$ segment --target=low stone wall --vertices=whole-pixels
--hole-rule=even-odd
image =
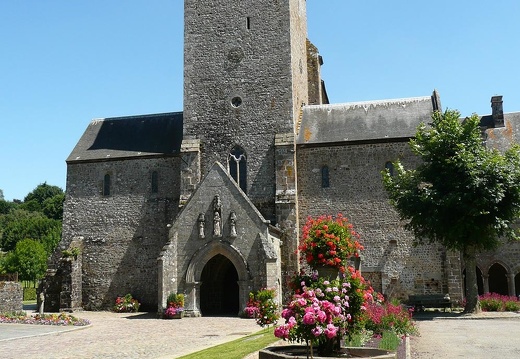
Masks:
[[[19,311],[23,310],[23,289],[21,284],[17,282],[12,282],[2,281],[0,284],[0,312],[6,312]]]

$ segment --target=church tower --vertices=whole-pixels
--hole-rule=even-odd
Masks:
[[[215,161],[222,163],[266,219],[276,221],[277,159],[275,139],[282,135],[286,138],[293,138],[302,105],[308,103],[307,63],[306,46],[307,29],[305,0],[185,0],[184,69],[184,142],[200,145],[200,169],[202,177],[207,173]],[[289,152],[294,152],[290,145]]]

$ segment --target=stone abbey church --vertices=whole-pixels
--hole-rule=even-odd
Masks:
[[[307,38],[306,0],[244,0],[231,2],[222,0],[185,0],[184,65],[184,109],[177,112],[92,120],[67,160],[67,179],[62,242],[51,260],[50,268],[41,288],[45,295],[45,310],[110,309],[116,297],[130,293],[148,310],[163,310],[170,292],[185,293],[187,315],[237,314],[246,304],[249,292],[265,287],[276,288],[280,300],[285,293],[288,278],[300,269],[296,251],[301,227],[308,216],[343,213],[355,225],[365,249],[362,258],[362,270],[375,289],[390,297],[405,299],[412,294],[449,294],[453,302],[462,300],[465,269],[460,255],[435,245],[412,246],[413,237],[403,227],[382,186],[381,171],[399,157],[407,167],[418,164],[407,144],[420,122],[428,122],[433,112],[441,109],[438,93],[420,97],[351,103],[330,104],[319,72],[323,61],[316,48]],[[477,263],[481,290],[513,294],[520,293],[520,245],[505,244],[502,249],[482,255]],[[520,113],[503,114],[501,96],[492,98],[492,114],[481,118],[488,146],[505,148],[519,135]]]

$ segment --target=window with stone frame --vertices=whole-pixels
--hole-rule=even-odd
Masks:
[[[245,193],[247,193],[247,158],[244,150],[239,146],[235,146],[231,151],[228,156],[228,169],[231,176]]]
[[[102,192],[103,196],[110,196],[111,192],[111,177],[108,173],[104,175],[103,184],[103,188]]]
[[[387,169],[388,170],[390,175],[393,176],[394,174],[394,166],[392,162],[391,161],[387,161],[385,164],[385,169]]]
[[[329,168],[327,165],[323,165],[321,169],[321,184],[322,188],[328,188],[330,187],[330,183]]]
[[[158,173],[157,171],[153,171],[151,174],[151,192],[155,194],[156,193],[158,193]]]

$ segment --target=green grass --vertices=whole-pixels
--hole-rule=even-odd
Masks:
[[[279,340],[279,338],[276,338],[273,333],[274,329],[272,328],[267,328],[246,337],[222,344],[200,351],[178,358],[181,359],[194,359],[198,358],[213,359],[241,359],[249,354],[262,349]]]

